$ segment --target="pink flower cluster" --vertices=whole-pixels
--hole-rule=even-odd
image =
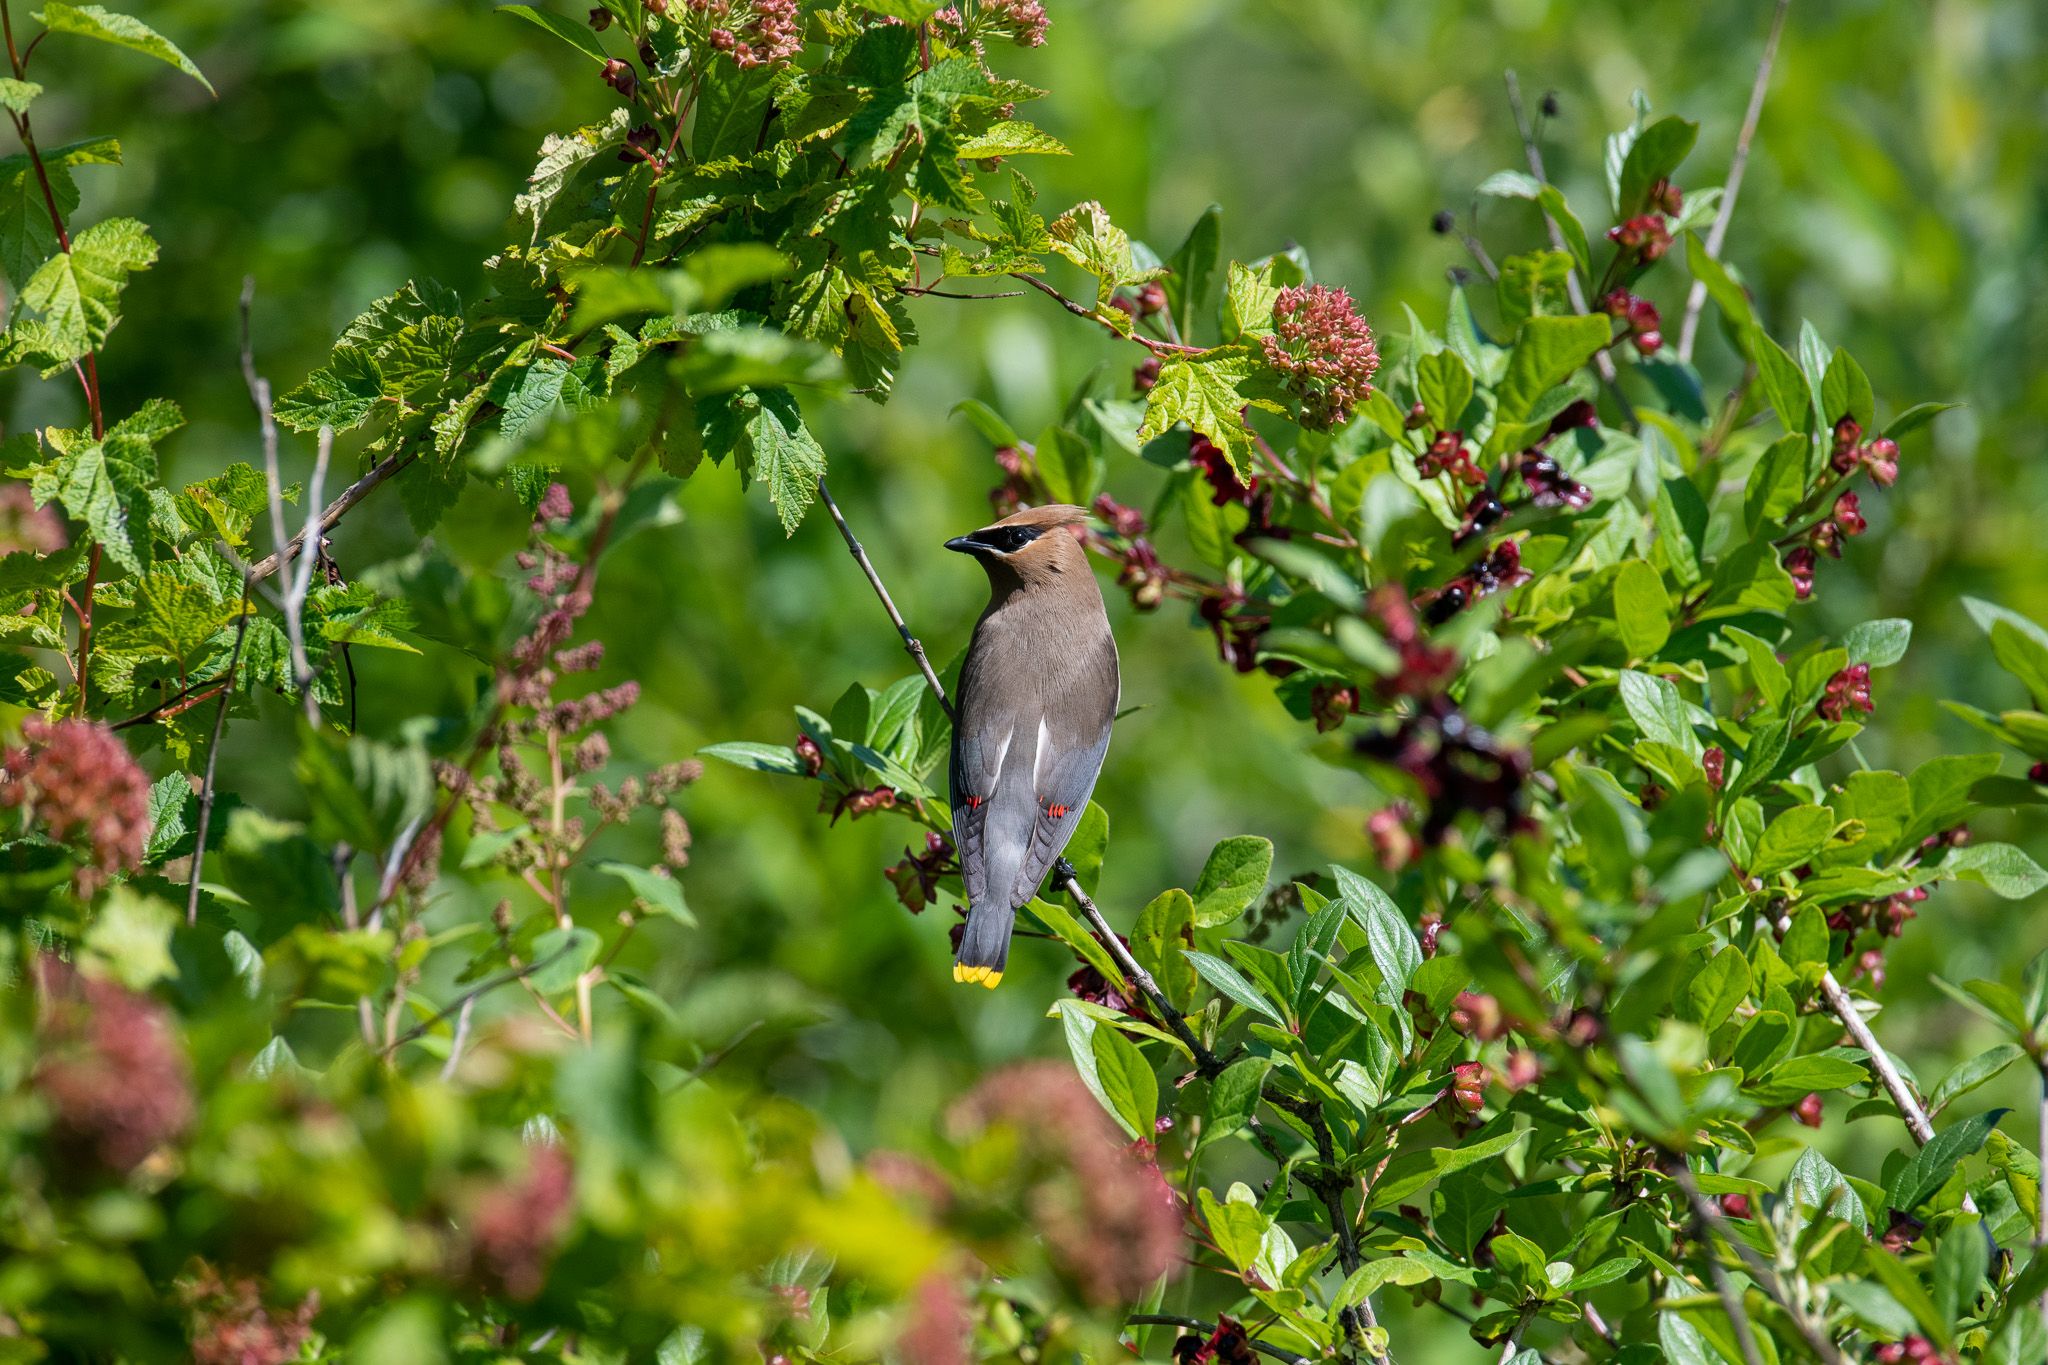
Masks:
[[[1013,1064],[992,1074],[956,1105],[951,1121],[969,1133],[1000,1126],[1014,1131],[1030,1183],[1024,1207],[1052,1256],[1092,1301],[1107,1306],[1136,1300],[1157,1278],[1180,1267],[1185,1247],[1180,1206],[1149,1155],[1150,1144],[1127,1145],[1070,1067],[1062,1063],[1041,1061]]]
[[[573,1204],[574,1169],[567,1152],[557,1143],[532,1147],[525,1177],[488,1189],[477,1202],[470,1221],[469,1241],[472,1272],[516,1300],[529,1300],[540,1292],[555,1251],[565,1232]]]
[[[983,0],[980,10],[980,19],[986,30],[1008,37],[1017,45],[1029,48],[1044,45],[1049,27],[1049,18],[1041,0]]]
[[[753,0],[748,4],[735,4],[734,0],[689,0],[691,10],[714,21],[707,38],[712,49],[728,54],[739,67],[748,68],[789,61],[802,47],[801,18],[797,0]]]
[[[76,874],[75,884],[80,895],[90,895],[112,875],[139,867],[149,832],[149,781],[120,740],[103,723],[80,720],[49,721],[33,715],[22,724],[26,745],[0,753],[0,808],[26,808],[30,816],[54,841],[83,841],[90,862]]]
[[[0,555],[24,551],[45,554],[64,548],[67,542],[62,521],[50,507],[36,506],[29,484],[11,482],[0,486]]]
[[[191,1313],[190,1335],[194,1365],[287,1365],[302,1358],[303,1347],[311,1336],[320,1301],[317,1293],[311,1293],[290,1313],[265,1306],[260,1283],[247,1277],[225,1282],[216,1270],[202,1262],[195,1273],[179,1285],[180,1296]]]
[[[43,999],[34,1087],[50,1110],[61,1150],[94,1156],[104,1167],[124,1174],[188,1128],[194,1109],[186,1060],[166,1010],[156,1002],[113,981],[85,977],[51,956],[40,959],[37,973]]]
[[[1261,339],[1265,358],[1301,402],[1303,425],[1325,431],[1347,420],[1354,406],[1368,396],[1380,360],[1371,328],[1358,314],[1347,290],[1319,285],[1299,285],[1282,289],[1273,309],[1274,334]]]

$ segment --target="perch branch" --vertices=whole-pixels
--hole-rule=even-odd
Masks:
[[[954,714],[952,705],[920,641],[912,634],[882,580],[821,477],[817,484],[818,494],[847,544],[850,553],[864,573],[901,638],[905,648],[919,668],[931,690],[951,720]]]
[[[1790,0],[1778,0],[1750,93],[1721,198],[1703,248],[1709,259],[1718,260],[1741,186],[1754,137],[1757,130]],[[1698,325],[1707,294],[1705,283],[1695,279],[1688,294],[1677,349],[1678,360],[1689,363],[1692,358]]]

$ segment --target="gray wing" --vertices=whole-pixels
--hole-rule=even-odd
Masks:
[[[1113,641],[1105,630],[1062,687],[1064,705],[1047,708],[1047,713],[1065,716],[1064,726],[1041,719],[1032,775],[1033,798],[1028,836],[1009,892],[1012,905],[1021,905],[1031,899],[1054,860],[1060,856],[1080,822],[1102,768],[1110,740],[1118,696],[1117,658]],[[1082,715],[1071,701],[1081,696],[1093,702]]]

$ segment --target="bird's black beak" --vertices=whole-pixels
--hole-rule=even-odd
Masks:
[[[971,554],[976,554],[985,548],[981,543],[975,540],[970,536],[961,536],[948,540],[945,544],[945,548],[957,552]]]

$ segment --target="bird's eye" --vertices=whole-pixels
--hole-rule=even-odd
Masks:
[[[1035,540],[1040,532],[1038,528],[1010,526],[991,528],[979,537],[982,543],[1003,554],[1013,553]]]

